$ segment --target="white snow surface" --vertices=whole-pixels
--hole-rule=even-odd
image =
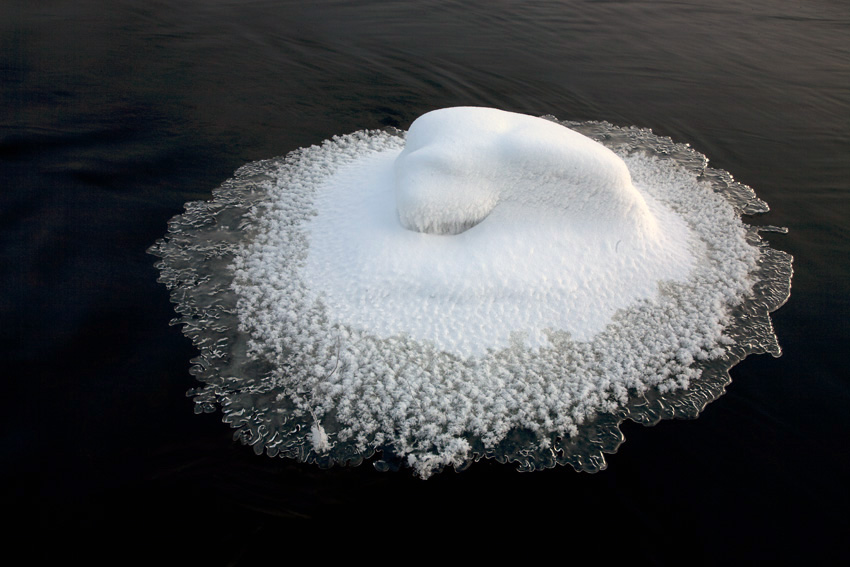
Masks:
[[[240,321],[252,338],[252,349],[277,363],[277,380],[286,385],[294,402],[317,421],[332,415],[340,427],[312,441],[324,447],[336,441],[353,443],[360,451],[390,443],[423,477],[444,465],[464,462],[473,437],[492,447],[515,427],[537,432],[544,447],[551,435],[572,435],[588,416],[626,404],[629,393],[684,388],[699,374],[689,366],[695,360],[719,356],[729,309],[748,293],[759,250],[747,243],[741,219],[725,199],[675,162],[644,155],[621,157],[557,123],[488,109],[453,109],[426,114],[415,123],[407,139],[376,131],[359,132],[294,152],[268,189],[270,199],[252,215],[257,236],[236,256],[235,267]],[[488,212],[474,226],[457,234],[432,234],[404,227],[404,193],[417,184],[422,203],[411,218],[432,219],[457,203],[452,194],[469,205],[463,215],[412,228],[428,228],[443,223],[467,224],[484,201]],[[433,164],[451,191],[428,183]],[[419,151],[445,154],[435,161],[414,158]],[[445,157],[453,163],[450,173],[439,165]]]
[[[403,150],[379,151],[338,169],[323,185],[314,202],[318,214],[308,225],[309,252],[303,274],[314,297],[323,300],[331,320],[384,337],[405,335],[459,356],[480,355],[490,348],[508,347],[512,336],[519,336],[530,348],[545,345],[548,330],[568,332],[575,340],[587,340],[604,328],[616,311],[658,293],[658,281],[684,280],[694,263],[686,223],[650,197],[642,195],[632,184],[626,163],[605,147],[561,125],[539,118],[485,108],[453,108],[430,112],[413,122]],[[430,234],[404,228],[404,209],[423,226],[464,223],[468,209],[459,200],[469,205],[487,204],[487,213],[478,224],[459,234]],[[418,206],[405,209],[412,199]]]

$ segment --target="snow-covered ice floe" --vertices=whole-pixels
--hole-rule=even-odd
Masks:
[[[483,108],[460,107],[432,111],[415,120],[407,133],[392,129],[354,132],[276,159],[248,164],[215,191],[212,201],[188,203],[186,213],[172,219],[167,236],[151,248],[187,333],[201,351],[191,371],[206,385],[192,391],[198,412],[220,409],[241,439],[261,452],[327,465],[373,459],[379,470],[407,466],[424,478],[448,465],[460,469],[482,457],[514,462],[525,471],[567,463],[579,470],[598,471],[623,440],[618,426],[625,418],[648,424],[664,418],[695,417],[729,382],[728,369],[750,353],[781,353],[768,316],[790,296],[791,256],[770,248],[741,215],[767,212],[767,206],[726,172],[712,169],[700,153],[643,129],[560,121]]]

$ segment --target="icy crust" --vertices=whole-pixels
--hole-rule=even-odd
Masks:
[[[192,392],[199,411],[213,411],[218,405],[237,436],[260,452],[324,464],[357,463],[381,450],[380,469],[408,466],[424,478],[450,464],[459,470],[482,456],[516,464],[525,471],[568,463],[578,470],[595,471],[605,467],[604,453],[614,453],[622,439],[618,424],[625,418],[648,424],[672,417],[695,417],[706,404],[720,395],[729,380],[728,369],[749,353],[780,353],[768,314],[784,303],[790,291],[791,257],[766,246],[755,229],[742,223],[739,215],[767,210],[750,189],[734,182],[728,174],[707,168],[707,159],[688,147],[634,128],[619,128],[603,123],[564,123],[606,144],[626,161],[636,185],[687,221],[699,259],[684,281],[665,281],[656,295],[619,310],[607,327],[587,341],[576,341],[564,332],[550,331],[547,345],[530,350],[519,337],[510,345],[473,356],[456,356],[405,335],[380,337],[363,330],[330,323],[323,303],[313,297],[301,274],[309,254],[309,227],[318,190],[341,168],[379,153],[400,151],[404,140],[399,132],[363,131],[294,152],[285,158],[242,167],[208,202],[187,204],[187,212],[171,221],[168,236],[150,250],[160,257],[161,280],[171,289],[184,330],[201,350],[192,371],[205,386]]]

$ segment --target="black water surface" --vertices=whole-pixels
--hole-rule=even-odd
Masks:
[[[846,561],[850,429],[848,356],[850,304],[850,13],[844,0],[613,1],[419,1],[53,0],[0,2],[0,342],[4,362],[1,460],[6,509],[24,531],[43,540],[31,553],[72,553],[57,543],[69,535],[89,560],[109,556],[124,565],[146,550],[165,563],[252,565],[267,554],[282,560],[300,543],[289,521],[308,518],[332,520],[324,539],[343,529],[382,529],[460,521],[472,535],[481,521],[503,526],[544,524],[559,531],[554,546],[559,555],[657,565],[842,564]],[[203,199],[239,166],[354,130],[392,125],[404,128],[425,110],[454,105],[485,105],[524,113],[643,126],[691,145],[756,190],[773,211],[752,222],[789,227],[789,233],[766,235],[775,247],[795,255],[792,300],[772,316],[785,355],[752,357],[735,368],[728,392],[694,421],[624,426],[627,441],[602,473],[587,476],[565,468],[526,475],[487,461],[459,474],[448,471],[426,482],[365,467],[327,470],[259,456],[236,442],[217,415],[194,416],[189,398],[191,345],[169,321],[174,312],[146,249],[166,232],[166,223],[189,200]]]

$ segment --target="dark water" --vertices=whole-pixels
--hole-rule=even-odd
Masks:
[[[541,524],[558,530],[558,539],[546,542],[561,556],[640,564],[841,563],[847,560],[850,399],[847,359],[850,273],[850,9],[843,0],[674,2],[546,1],[315,1],[6,1],[0,4],[0,264],[3,362],[2,467],[7,515],[28,532],[55,543],[69,536],[91,560],[115,552],[120,565],[146,550],[163,562],[251,565],[268,555],[282,561],[303,539],[292,524],[303,518],[331,520],[334,529],[310,530],[329,540],[339,530],[374,530],[373,539],[383,539],[389,528],[460,523],[480,548],[499,549],[474,529],[482,521],[506,527]],[[626,442],[601,474],[584,475],[565,468],[529,474],[486,461],[460,474],[448,471],[424,483],[407,474],[380,474],[370,467],[326,470],[259,456],[235,441],[217,414],[194,416],[189,398],[191,345],[169,321],[175,315],[146,248],[165,233],[167,221],[189,200],[204,199],[239,166],[354,130],[392,125],[403,128],[424,111],[451,105],[481,105],[575,120],[600,119],[646,127],[690,144],[757,191],[773,211],[751,222],[787,226],[789,234],[767,234],[773,246],[795,255],[792,300],[772,316],[785,355],[751,357],[732,370],[733,384],[695,421],[664,422],[653,428],[625,424]],[[69,554],[74,547],[39,545],[33,552]],[[433,537],[414,549],[436,549]]]

